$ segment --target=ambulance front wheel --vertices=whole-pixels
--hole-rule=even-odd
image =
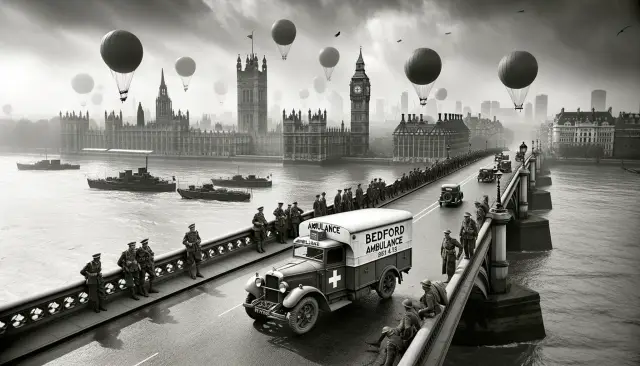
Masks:
[[[295,334],[301,335],[310,331],[315,325],[319,316],[319,306],[317,300],[311,296],[308,296],[299,301],[299,302],[287,315],[287,319],[290,327]]]
[[[396,287],[397,281],[395,273],[391,270],[387,270],[383,275],[380,280],[378,287],[376,289],[377,294],[383,299],[391,298],[394,292]]]

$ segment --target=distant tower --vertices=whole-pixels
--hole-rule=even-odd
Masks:
[[[400,113],[404,114],[408,114],[408,93],[409,92],[405,91],[401,94],[401,109]]]
[[[540,94],[535,97],[535,105],[534,118],[536,123],[544,123],[546,120],[548,112],[548,96],[544,94]]]
[[[491,102],[489,101],[483,101],[481,104],[480,110],[481,115],[485,116],[485,118],[490,118],[491,112]]]
[[[158,95],[156,99],[156,124],[161,125],[171,125],[173,115],[172,102],[168,95],[167,86],[165,83],[164,73],[162,68],[161,73],[161,78]]]
[[[137,126],[140,127],[144,127],[145,125],[145,116],[141,103],[138,104],[137,113]]]
[[[490,110],[491,115],[487,117],[489,117],[490,118],[494,116],[498,115],[500,107],[500,103],[497,101],[491,101],[491,112]]]
[[[533,118],[533,107],[532,103],[528,102],[525,106],[525,121],[528,122],[532,122]]]
[[[356,64],[356,70],[351,80],[350,87],[351,111],[351,151],[353,156],[361,156],[365,154],[369,151],[369,116],[370,86],[370,81],[365,72],[365,64],[363,60],[362,52],[360,47],[360,52]]]
[[[593,90],[591,94],[591,108],[596,110],[594,111],[606,111],[606,91],[604,90]]]
[[[245,66],[243,71],[240,55],[238,55],[236,66],[237,72],[237,108],[238,128],[239,132],[245,132],[263,135],[267,134],[268,112],[267,87],[267,67],[266,56],[262,60],[262,68],[260,71],[258,58],[256,53],[246,57]]]

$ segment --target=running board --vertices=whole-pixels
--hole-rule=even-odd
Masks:
[[[329,305],[330,309],[332,312],[337,310],[343,307],[352,303],[352,301],[348,300],[341,300],[334,303],[330,304]]]

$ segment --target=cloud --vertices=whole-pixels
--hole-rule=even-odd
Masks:
[[[537,56],[541,71],[532,92],[555,92],[570,103],[583,103],[571,95],[577,88],[618,88],[626,93],[640,94],[636,80],[640,79],[640,43],[640,7],[637,0],[564,0],[542,1],[498,0],[469,1],[465,0],[238,0],[4,0],[0,12],[0,47],[13,53],[16,67],[22,65],[18,55],[39,59],[51,69],[51,84],[56,77],[63,79],[79,68],[106,72],[98,51],[100,38],[111,29],[127,29],[139,36],[145,48],[144,60],[134,79],[132,91],[148,105],[156,92],[160,67],[170,68],[177,57],[187,54],[195,58],[198,66],[189,95],[169,89],[175,106],[189,103],[190,109],[206,113],[213,95],[212,84],[215,79],[224,78],[229,84],[229,95],[235,99],[235,56],[249,52],[251,42],[245,37],[254,29],[256,52],[266,55],[269,65],[270,96],[277,90],[284,91],[281,105],[297,106],[297,91],[305,87],[311,89],[311,80],[323,72],[317,61],[318,50],[330,45],[340,49],[341,59],[328,88],[347,98],[348,80],[352,76],[359,45],[363,47],[363,53],[376,98],[384,98],[394,103],[401,91],[411,89],[404,77],[402,65],[415,47],[431,47],[441,55],[444,65],[438,85],[447,87],[453,100],[464,100],[466,105],[474,105],[485,99],[507,98],[496,77],[495,67],[502,56],[513,49],[525,49]],[[289,18],[297,25],[298,35],[286,62],[282,62],[270,36],[271,25],[279,18]],[[629,23],[635,25],[616,38],[617,31]],[[61,95],[59,100],[47,102],[65,104]],[[12,94],[0,90],[0,97]],[[171,89],[177,82],[168,80]],[[341,37],[333,37],[340,30]]]

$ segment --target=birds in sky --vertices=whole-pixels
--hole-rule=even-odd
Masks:
[[[398,39],[400,40],[397,40],[397,44],[398,43],[402,42],[402,39]]]
[[[616,36],[617,36],[624,32],[624,30],[625,30],[631,27],[631,25],[629,25],[625,27],[618,32]]]
[[[333,36],[336,37],[340,36],[341,32],[339,31]]]
[[[524,10],[519,10],[518,13],[523,13],[526,11]]]
[[[446,32],[445,35],[449,35],[452,33],[450,32]]]

